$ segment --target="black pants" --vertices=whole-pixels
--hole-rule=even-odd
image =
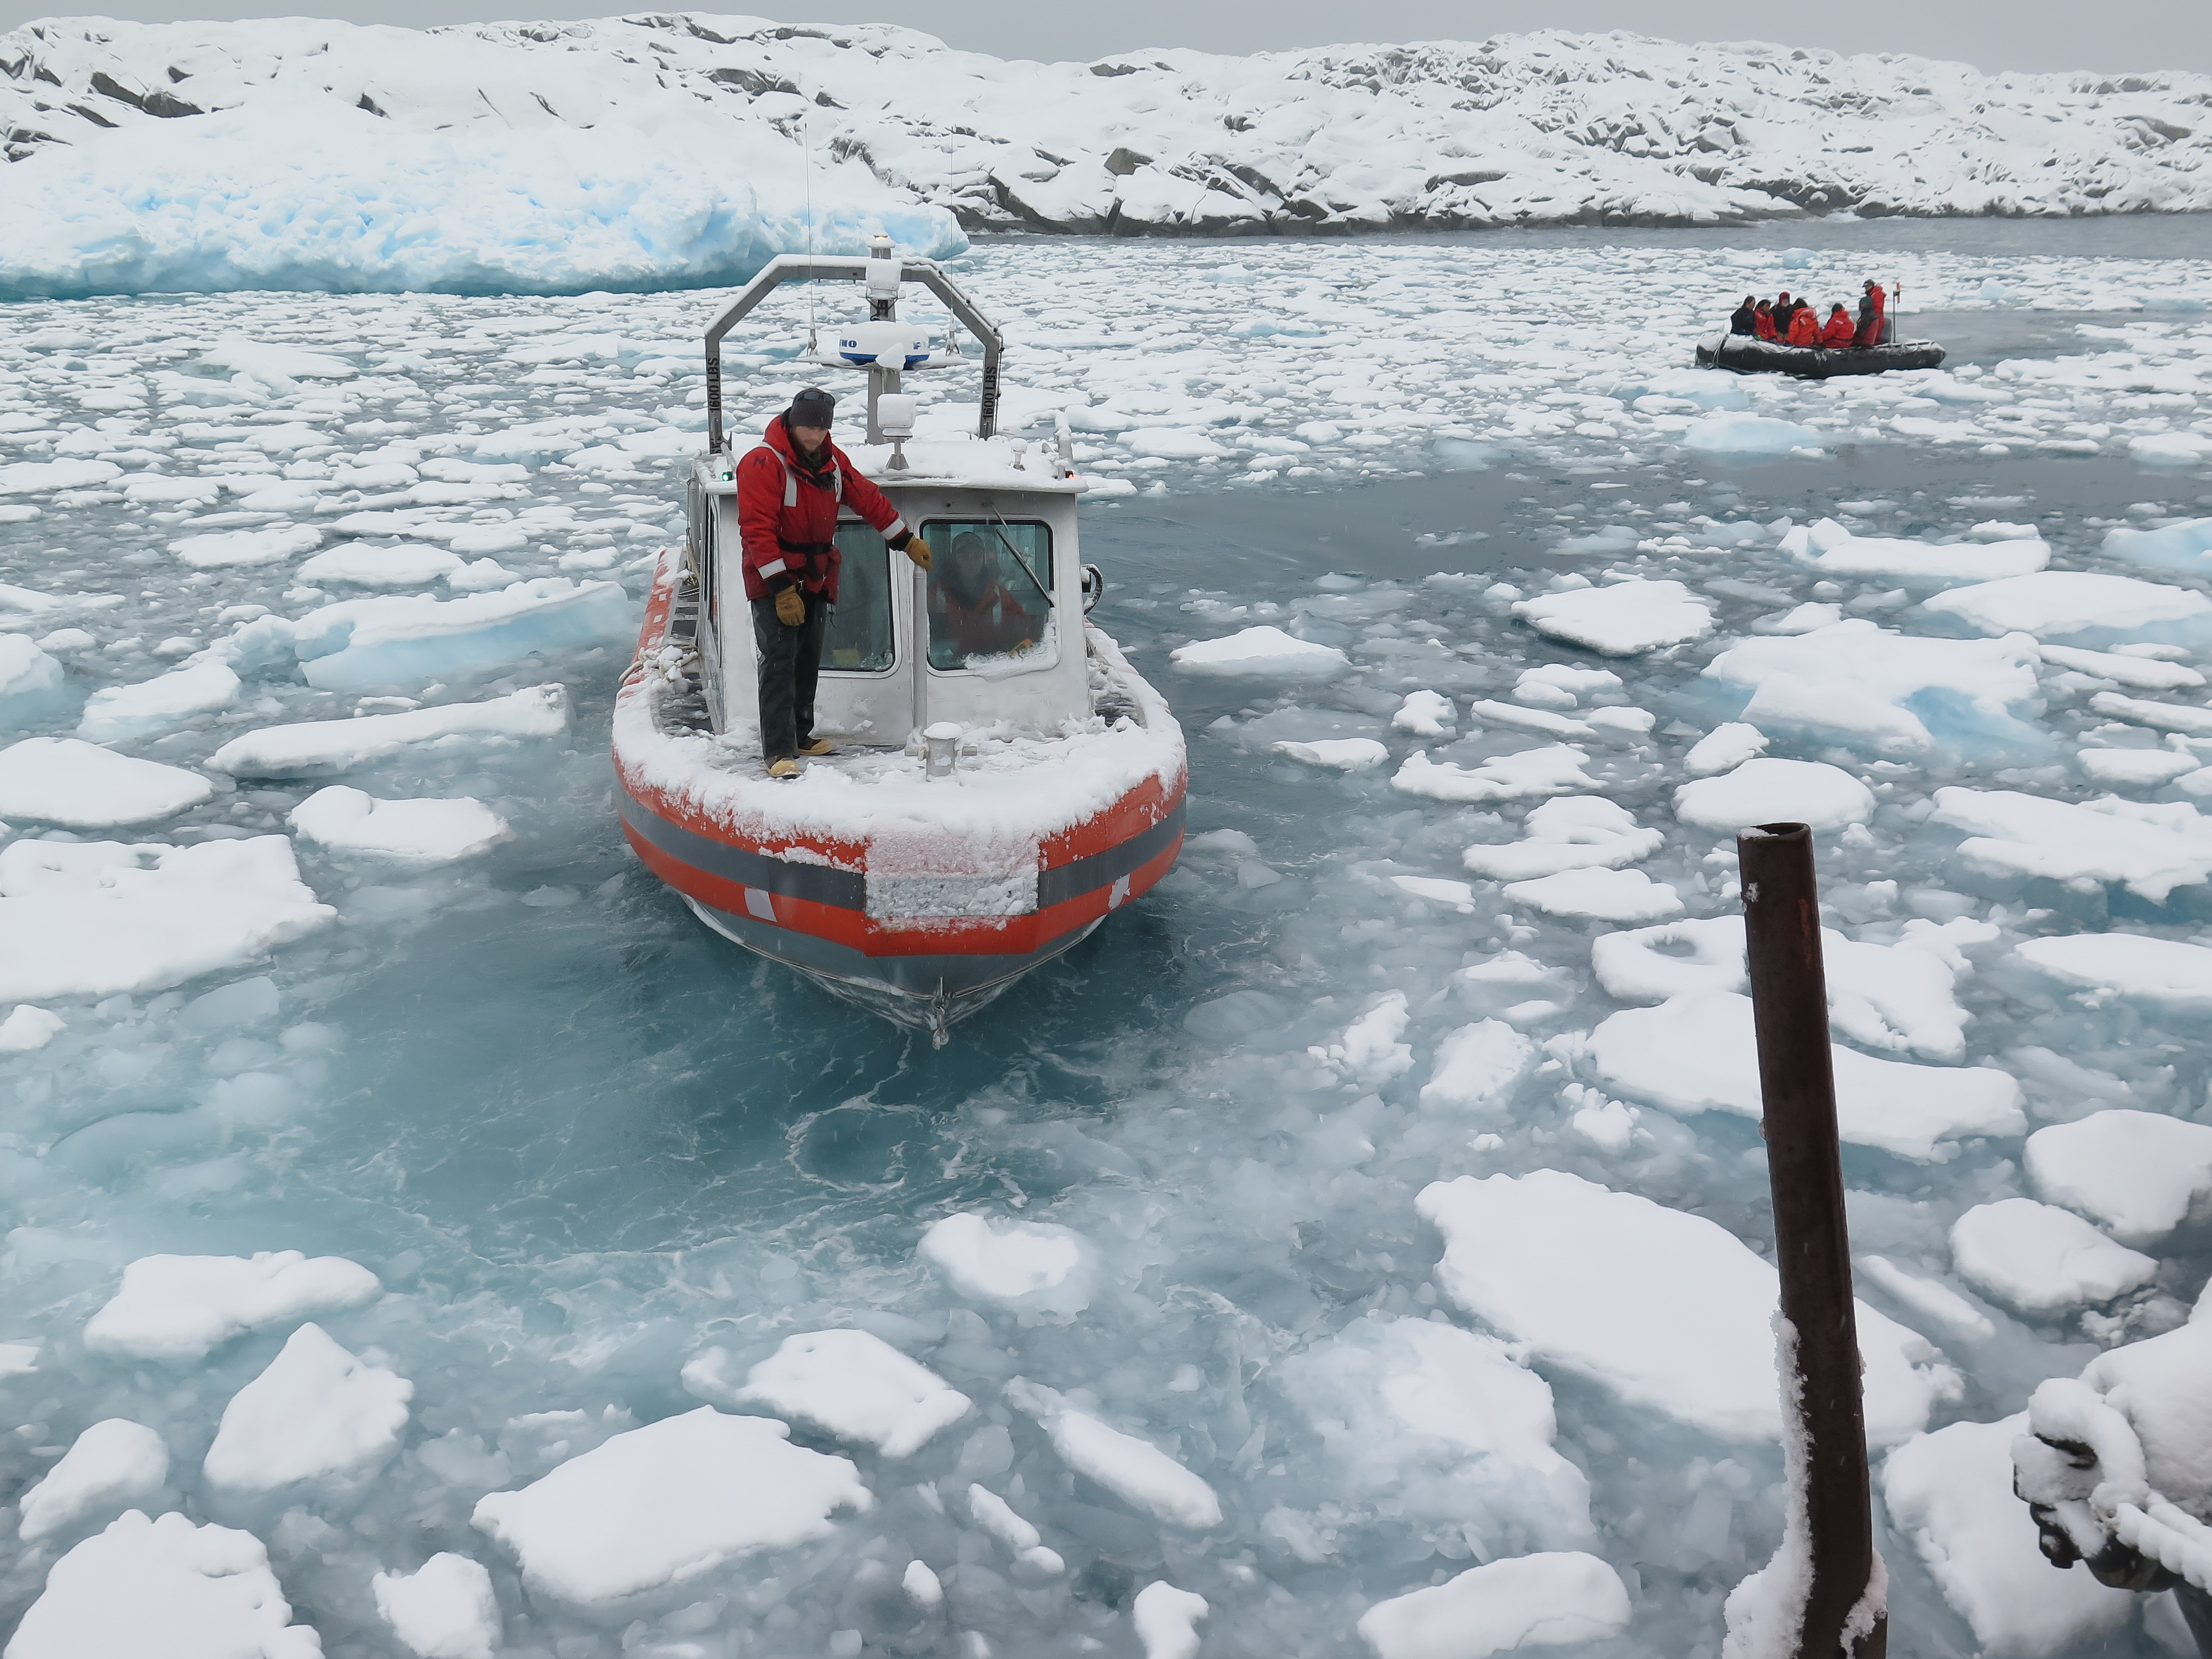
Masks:
[[[786,626],[776,617],[774,596],[751,601],[758,669],[758,698],[763,761],[797,756],[802,744],[812,738],[817,689],[829,608],[818,595],[804,592],[807,616],[799,626]]]

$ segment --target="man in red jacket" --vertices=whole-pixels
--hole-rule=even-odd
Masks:
[[[1861,347],[1869,347],[1881,343],[1884,329],[1887,295],[1885,289],[1871,278],[1863,283],[1863,294],[1860,304],[1855,343]]]
[[[833,747],[811,732],[826,617],[837,596],[842,556],[834,543],[840,505],[844,503],[924,570],[931,567],[929,544],[907,528],[892,504],[830,440],[835,399],[818,388],[807,387],[767,426],[762,443],[743,457],[735,471],[745,593],[751,605],[757,660],[762,750],[769,777],[786,780],[799,775],[799,756],[827,756]]]
[[[1856,336],[1856,325],[1841,303],[1833,303],[1827,321],[1822,330],[1820,343],[1826,349],[1835,349],[1851,347]]]

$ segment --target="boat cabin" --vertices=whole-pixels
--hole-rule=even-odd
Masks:
[[[847,452],[933,550],[933,569],[923,573],[859,519],[844,516],[836,537],[842,556],[839,599],[829,616],[814,730],[850,744],[903,747],[912,734],[941,721],[1043,732],[1092,714],[1083,628],[1087,580],[1079,551],[1076,504],[1082,483],[1006,439],[900,446],[908,465],[892,471],[889,447],[862,445]],[[699,574],[699,649],[707,712],[717,733],[757,721],[757,675],[750,608],[744,594],[732,451],[701,457],[690,478],[690,529]]]

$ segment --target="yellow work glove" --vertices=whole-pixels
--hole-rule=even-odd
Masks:
[[[933,556],[929,544],[919,535],[911,537],[904,551],[915,566],[926,571],[932,569]]]
[[[786,587],[775,595],[775,610],[779,622],[787,627],[799,627],[805,620],[805,605],[800,592],[795,587]]]

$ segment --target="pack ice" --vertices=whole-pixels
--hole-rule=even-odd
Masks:
[[[1783,1532],[1768,1221],[1732,834],[1778,817],[1816,823],[1835,1059],[1899,1652],[2167,1651],[2178,1614],[2048,1567],[2006,1465],[2030,1397],[2094,1364],[2119,1413],[2188,1334],[2212,1191],[2199,1053],[2211,989],[2199,481],[2131,457],[2205,422],[2204,261],[2132,252],[2179,226],[2107,220],[2092,255],[2009,251],[2030,221],[1896,258],[1910,293],[2039,346],[1851,386],[1723,380],[1589,322],[1596,291],[1686,347],[1726,283],[1822,291],[1855,279],[1880,228],[1498,240],[994,241],[962,257],[1020,345],[1008,425],[1069,429],[1113,583],[1100,617],[1174,697],[1194,737],[1188,840],[1170,880],[937,1060],[711,940],[639,874],[605,805],[605,702],[702,417],[696,295],[281,295],[18,303],[0,349],[0,1461],[16,1549],[0,1606],[24,1651],[99,1652],[128,1579],[157,1624],[253,1651],[729,1659],[729,1654],[1422,1653],[1442,1642],[1710,1656],[1726,1598]],[[608,41],[688,87],[738,38],[811,95],[810,124],[897,125],[839,89],[859,37],[697,18],[497,36],[499,52],[596,73]],[[1286,502],[1300,535],[1356,483],[1358,502],[1504,497],[1464,523],[1408,516],[1390,580],[1285,531],[1262,562],[1164,524]],[[307,73],[286,24],[243,66],[397,142],[346,165],[398,167],[428,103]],[[1370,122],[1413,94],[1306,82],[1319,177],[1397,153]],[[733,331],[725,398],[742,435],[789,397],[791,308]],[[955,178],[916,167],[884,189],[981,200],[984,151],[951,132]],[[222,62],[176,58],[118,87],[216,104]],[[204,118],[134,113],[83,75],[70,98],[179,145]],[[1650,82],[1572,79],[1591,47],[1553,40],[1557,97],[1640,96]],[[2182,1388],[2174,1426],[2146,1425],[2167,1472],[2212,1442]],[[2136,125],[2115,191],[2200,143]],[[1114,58],[1083,89],[1146,100],[1170,72]],[[1129,204],[1182,161],[1123,134]],[[1552,133],[1567,168],[1674,164]],[[2191,127],[2154,88],[2068,96]],[[972,423],[965,383],[915,380],[931,420]],[[1128,118],[1218,126],[1211,91]],[[530,255],[545,280],[599,256],[576,238]],[[700,110],[799,106],[727,81]],[[1814,144],[1801,170],[1887,167]],[[1814,85],[1816,58],[1741,71]]]

